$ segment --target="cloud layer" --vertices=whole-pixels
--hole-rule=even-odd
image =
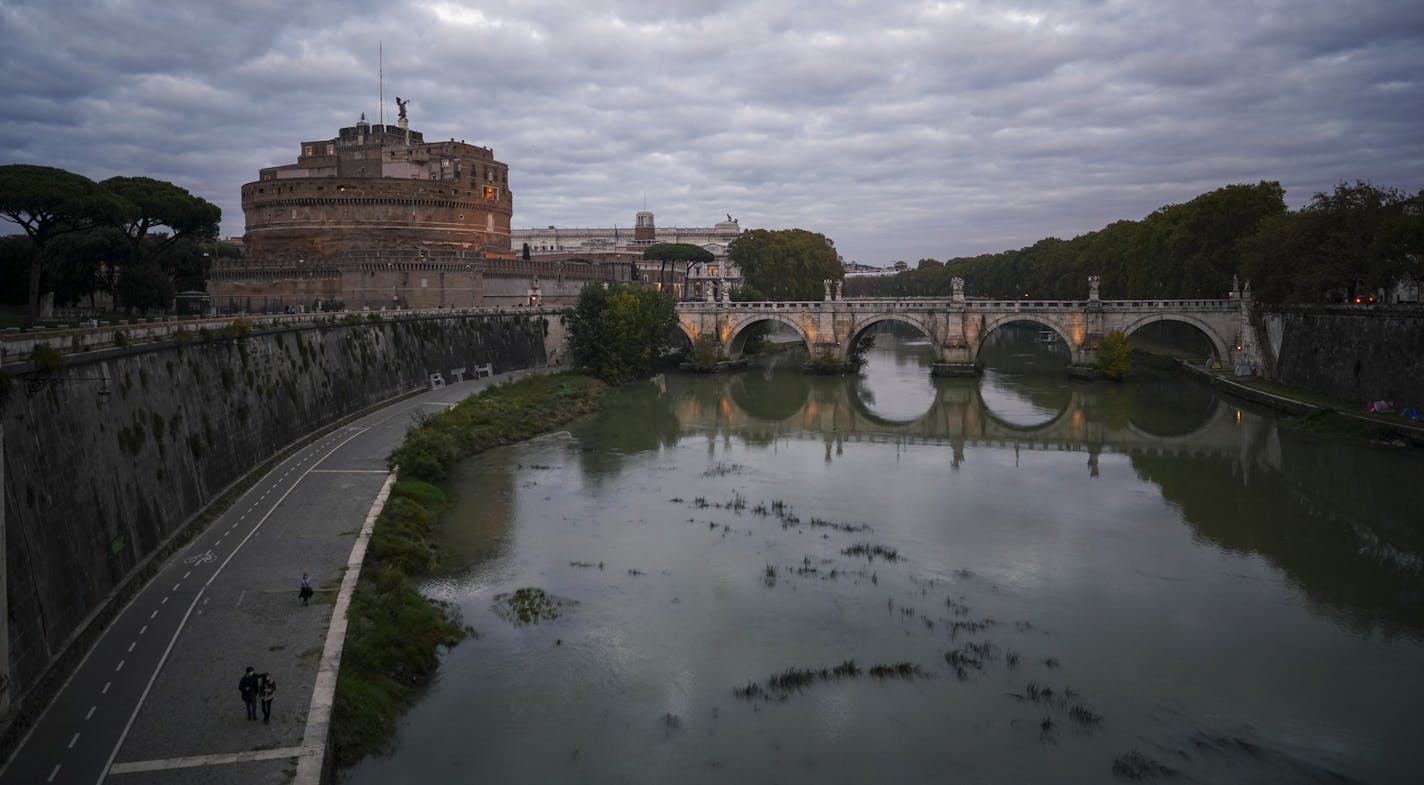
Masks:
[[[586,4],[561,0],[276,2],[272,0],[173,3],[156,0],[0,0],[0,162],[52,164],[93,177],[141,175],[171,180],[223,207],[225,236],[243,233],[239,190],[261,167],[294,161],[301,141],[329,138],[363,113],[379,119],[378,51],[384,47],[385,118],[394,121],[394,94],[410,98],[410,122],[429,139],[456,138],[491,147],[511,168],[516,227],[629,225],[646,203],[660,226],[707,226],[730,212],[746,227],[812,229],[832,238],[846,258],[873,264],[1001,251],[1051,236],[1070,237],[1230,183],[1279,180],[1292,207],[1342,181],[1361,179],[1414,192],[1424,186],[1424,6],[1416,2],[1030,0],[1016,3],[829,0],[610,0]]]

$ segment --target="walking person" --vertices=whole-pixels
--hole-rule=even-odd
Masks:
[[[309,600],[314,594],[314,588],[310,577],[308,573],[304,571],[300,584],[299,595],[303,605],[307,605]]]
[[[275,678],[267,673],[261,674],[261,682],[258,693],[260,699],[264,725],[270,722],[271,709],[277,686]]]
[[[258,687],[258,679],[253,666],[248,666],[244,674],[239,680],[239,690],[246,707],[247,720],[256,720],[256,711]]]

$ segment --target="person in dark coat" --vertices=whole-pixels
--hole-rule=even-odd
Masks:
[[[269,674],[265,673],[260,675],[260,683],[258,694],[261,704],[264,725],[270,722],[271,709],[277,687],[276,680]]]
[[[252,666],[248,666],[244,674],[239,681],[239,690],[246,707],[247,720],[256,720],[256,708],[259,683],[255,670]]]
[[[308,573],[304,572],[301,580],[299,592],[299,597],[304,605],[308,604],[309,599],[314,595],[314,589],[311,578]]]

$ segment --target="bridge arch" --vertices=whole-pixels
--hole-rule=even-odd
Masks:
[[[927,323],[916,315],[894,313],[873,315],[861,320],[857,321],[852,329],[848,347],[852,350],[866,333],[878,325],[887,322],[907,325],[915,329],[933,342],[937,340],[935,333]]]
[[[809,353],[814,346],[813,336],[801,321],[788,314],[772,312],[757,312],[748,316],[730,321],[723,341],[724,347],[728,358],[735,359],[741,356],[746,340],[748,328],[762,322],[772,322],[790,327],[802,341]]]
[[[1230,338],[1223,338],[1211,324],[1200,318],[1189,314],[1162,313],[1146,315],[1125,325],[1122,329],[1123,334],[1129,338],[1137,331],[1150,324],[1168,321],[1188,324],[1202,333],[1211,344],[1217,360],[1225,364],[1231,356],[1231,346],[1228,342]]]
[[[993,332],[1009,324],[1017,322],[1026,322],[1050,329],[1058,335],[1069,352],[1071,361],[1077,361],[1082,335],[1075,337],[1070,327],[1060,320],[1048,315],[1014,312],[988,319],[980,329],[977,339],[974,343],[972,361],[978,362],[980,353],[988,338]]]

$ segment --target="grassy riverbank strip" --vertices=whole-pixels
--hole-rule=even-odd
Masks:
[[[337,766],[348,766],[368,754],[386,748],[394,734],[396,716],[413,704],[438,667],[440,647],[456,645],[466,635],[453,608],[419,595],[414,578],[431,573],[440,563],[441,552],[432,532],[449,499],[437,485],[458,462],[490,448],[511,444],[552,429],[597,408],[607,387],[592,377],[563,373],[533,376],[486,389],[443,412],[428,416],[412,428],[388,460],[401,476],[377,521],[348,613],[348,627],[334,702],[331,744]]]
[[[1401,414],[1368,414],[1351,409],[1364,408],[1362,404],[1293,387],[1261,377],[1229,377],[1226,372],[1207,370],[1183,361],[1180,367],[1189,374],[1236,397],[1271,408],[1289,415],[1293,426],[1319,434],[1385,445],[1424,447],[1424,424],[1404,419]]]

